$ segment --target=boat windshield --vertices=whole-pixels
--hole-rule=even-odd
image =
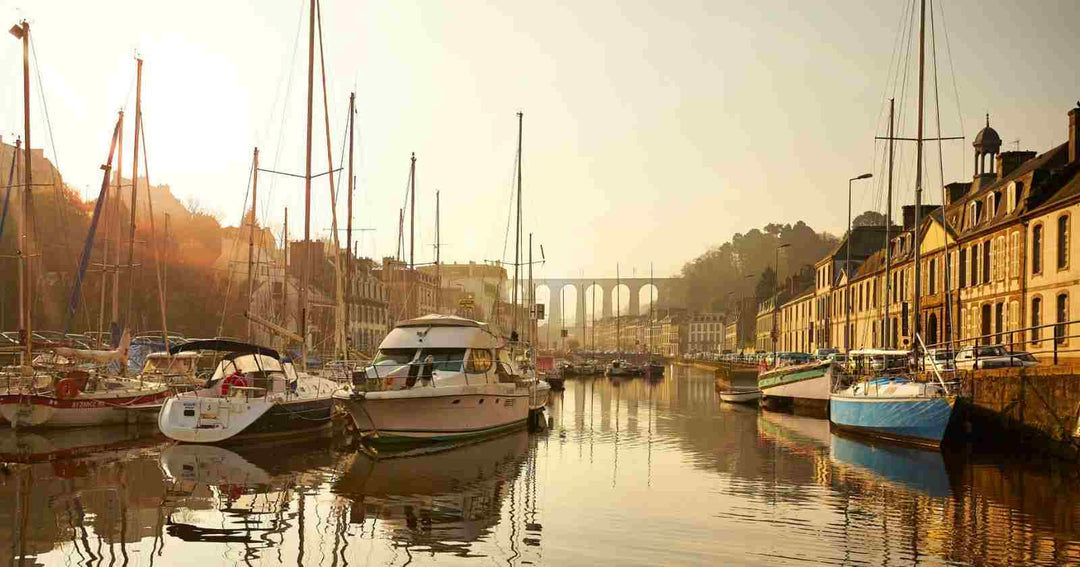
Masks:
[[[414,348],[387,348],[380,349],[372,363],[375,366],[391,365],[398,366],[407,364],[413,361],[418,350]]]
[[[245,354],[222,360],[217,367],[211,381],[216,380],[229,375],[238,370],[245,374],[255,373],[284,372],[281,364],[279,360],[270,356],[258,354]]]
[[[449,372],[461,372],[464,364],[465,352],[465,348],[426,348],[421,351],[419,359],[422,362],[427,363],[430,356],[432,366],[431,370],[435,370]]]
[[[192,373],[194,371],[196,359],[192,357],[172,357],[167,356],[148,356],[144,364],[143,373],[159,373],[182,374]]]

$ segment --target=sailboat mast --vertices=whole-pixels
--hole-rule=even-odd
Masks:
[[[512,330],[516,333],[518,325],[518,301],[519,273],[521,242],[521,196],[522,192],[521,183],[522,176],[521,169],[523,113],[519,111],[517,115],[519,123],[519,129],[517,153],[517,183],[516,206],[515,244],[514,286],[513,293],[513,326]]]
[[[529,233],[529,240],[528,267],[528,294],[527,298],[528,306],[529,319],[527,340],[529,344],[535,348],[534,340],[536,320],[534,316],[534,311],[535,307],[532,268],[532,253],[533,249],[532,242],[532,233]]]
[[[349,118],[348,122],[349,136],[348,188],[347,203],[347,244],[345,292],[345,327],[347,334],[350,327],[349,307],[351,296],[353,274],[353,256],[352,241],[353,219],[353,195],[355,187],[355,180],[353,172],[354,144],[354,124],[355,102],[355,92],[351,92],[349,103]]]
[[[334,285],[334,302],[335,306],[333,318],[335,357],[344,352],[346,361],[348,357],[344,323],[344,302],[341,267],[341,252],[338,233],[337,206],[337,196],[333,173],[334,169],[333,162],[325,68],[325,55],[323,45],[321,21],[321,11],[318,11],[318,29],[320,74],[324,112],[324,127],[326,144],[328,180],[330,192],[332,231],[331,242],[333,249]],[[315,0],[315,7],[319,8],[319,1]]]
[[[21,307],[23,315],[25,356],[22,364],[29,365],[33,359],[32,349],[33,325],[33,293],[32,260],[33,256],[32,179],[32,163],[30,113],[29,22],[23,21],[18,35],[23,45],[23,83],[24,105],[24,134],[25,146],[23,151],[24,163],[24,187],[22,235],[23,243],[21,249],[20,262],[23,267],[22,293],[23,303]]]
[[[654,294],[653,281],[653,265],[650,261],[650,301],[649,320],[647,344],[649,359],[651,363],[652,349],[651,341],[652,337],[653,313]],[[725,335],[726,331],[724,331]]]
[[[890,337],[889,321],[890,317],[890,299],[891,283],[890,276],[892,252],[891,238],[892,218],[892,202],[894,155],[894,123],[894,99],[890,99],[889,130],[888,139],[889,151],[887,193],[886,251],[884,298],[884,317],[882,330],[883,348],[891,348],[892,344]]]
[[[441,300],[441,286],[442,282],[441,275],[441,254],[440,225],[440,192],[436,191],[436,254],[435,265],[436,263],[436,277],[437,281],[436,292],[436,312],[440,312],[442,307]]]
[[[920,303],[921,277],[919,233],[922,197],[924,104],[925,45],[925,16],[926,0],[920,0],[920,19],[919,74],[918,115],[916,147],[917,151],[915,205],[913,234],[913,241],[915,249],[914,256],[914,308],[913,312],[914,320],[914,330],[912,347],[918,351],[919,338],[921,333],[920,316]]]
[[[281,324],[287,328],[288,300],[289,268],[289,258],[288,254],[289,246],[288,213],[288,207],[284,207],[284,214],[283,243],[283,254],[282,259],[283,263],[282,296]]]
[[[111,231],[112,235],[113,255],[112,274],[110,336],[119,325],[119,291],[120,269],[120,221],[121,209],[123,150],[123,111],[120,111],[121,130],[118,142],[118,154],[115,185],[115,190]],[[107,258],[104,264],[108,264]]]
[[[619,267],[617,263],[617,275],[616,296],[617,294],[616,303],[616,309],[617,313],[616,317],[617,335],[617,346],[616,351],[621,358],[621,295],[619,271]]]
[[[141,80],[143,59],[137,57],[136,106],[135,114],[133,161],[131,191],[129,236],[128,249],[128,287],[127,310],[125,325],[129,330],[132,326],[133,310],[133,294],[135,281],[134,258],[136,222],[136,213],[139,155],[139,147],[141,119]],[[124,370],[127,366],[123,365],[120,369]]]
[[[410,246],[409,267],[411,271],[415,266],[414,260],[415,244],[415,168],[416,160],[415,153],[412,152],[410,166]]]
[[[315,28],[316,0],[311,0],[309,22],[309,42],[307,108],[306,133],[305,179],[304,252],[302,260],[302,274],[300,296],[300,333],[302,340],[302,355],[301,368],[306,372],[308,353],[307,318],[307,305],[309,269],[309,264],[311,259],[310,220],[312,173],[312,130],[314,75]]]
[[[251,211],[249,219],[249,242],[248,265],[248,302],[247,311],[250,313],[252,309],[254,286],[254,236],[256,224],[257,185],[259,161],[259,151],[257,147],[254,150],[252,176],[252,196]],[[253,331],[253,323],[251,318],[247,316],[247,337],[249,342],[254,342]]]

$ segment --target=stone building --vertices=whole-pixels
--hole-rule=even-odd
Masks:
[[[371,258],[361,258],[353,261],[353,273],[350,281],[352,286],[347,301],[349,312],[349,327],[347,331],[353,346],[368,355],[373,355],[379,344],[389,331],[389,293],[387,287],[376,274],[377,265]]]
[[[689,353],[714,353],[719,352],[723,339],[724,334],[723,325],[726,316],[722,313],[704,312],[691,313],[686,320],[688,336],[687,348]]]
[[[904,227],[885,242],[882,232],[853,247],[853,264],[844,270],[844,243],[818,263],[814,297],[809,307],[804,296],[781,302],[780,322],[783,348],[908,348],[916,341],[916,331],[927,347],[955,340],[985,344],[1013,343],[1014,347],[1040,352],[1080,344],[1079,339],[1071,339],[1070,323],[1078,313],[1071,300],[1080,290],[1080,270],[1073,261],[1072,221],[1080,211],[1080,107],[1068,112],[1068,140],[1044,153],[1025,151],[1001,151],[1001,137],[988,123],[974,140],[975,165],[972,181],[947,184],[944,207],[924,206],[916,227],[914,206],[903,207]],[[769,348],[773,309],[768,300],[758,307],[757,349]],[[914,259],[917,245],[920,258],[919,281],[915,281]],[[920,303],[919,321],[914,320],[915,293]],[[802,323],[808,310],[813,325]]]

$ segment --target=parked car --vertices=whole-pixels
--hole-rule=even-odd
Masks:
[[[952,351],[945,349],[929,349],[924,356],[923,365],[925,371],[932,372],[935,367],[940,372],[951,371],[955,369],[955,360]]]
[[[955,358],[955,367],[962,370],[1000,368],[1007,367],[1029,367],[1038,365],[1038,361],[1030,353],[1022,352],[1013,353],[1008,351],[1000,345],[989,345],[985,346],[965,346],[958,351]]]
[[[839,352],[838,349],[832,348],[820,348],[816,349],[813,355],[817,360],[821,361],[825,361],[829,360],[830,356]]]

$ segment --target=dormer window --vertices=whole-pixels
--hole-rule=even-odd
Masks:
[[[1022,199],[1023,183],[1015,181],[1009,184],[1007,191],[1007,212],[1012,213],[1015,209]]]
[[[969,206],[969,220],[968,227],[970,228],[978,224],[979,220],[979,202],[971,202]]]

